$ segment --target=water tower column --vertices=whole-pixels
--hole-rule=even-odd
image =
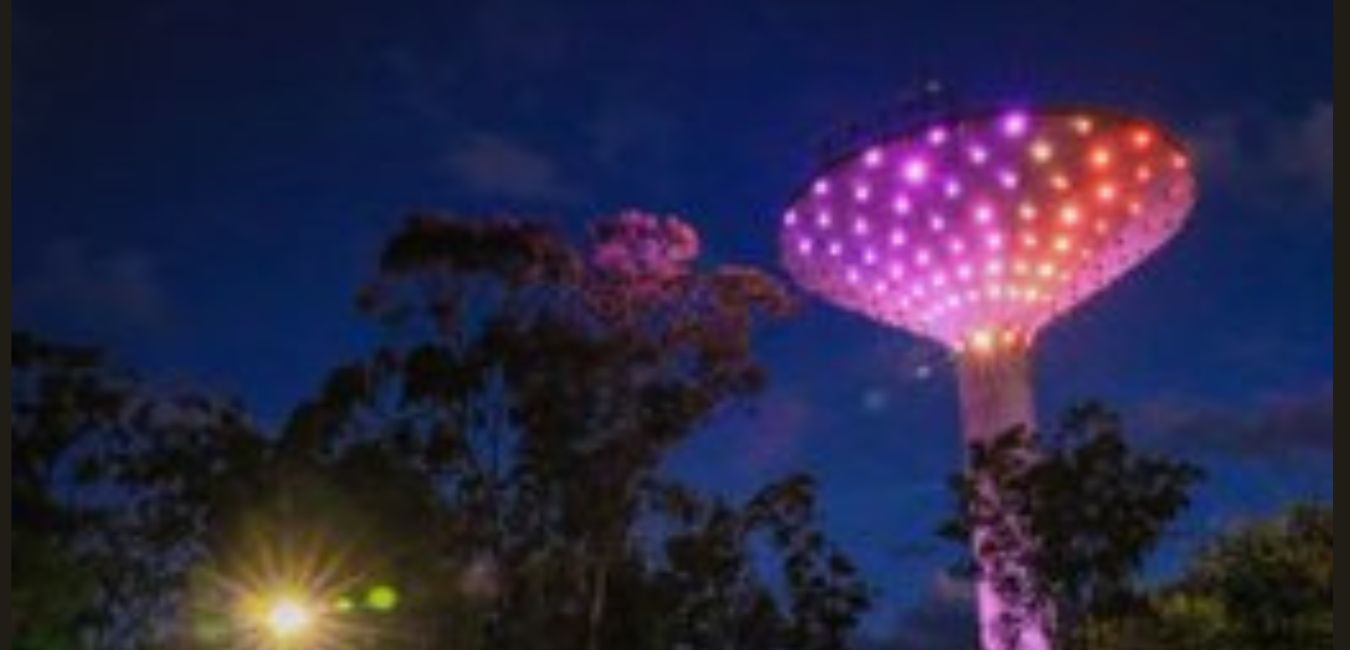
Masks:
[[[969,349],[957,355],[956,362],[965,445],[990,441],[1016,427],[1034,427],[1030,352],[1028,346],[1015,345],[993,349]],[[975,587],[981,646],[984,650],[1049,650],[1048,613],[1032,612],[1014,626],[1006,625],[1010,609],[1002,596],[995,590],[993,580],[977,575]],[[976,527],[971,540],[982,568],[988,567],[978,550],[989,531]]]

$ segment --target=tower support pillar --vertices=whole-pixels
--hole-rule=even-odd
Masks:
[[[958,355],[956,363],[964,440],[966,446],[989,442],[1014,429],[1029,431],[1034,425],[1034,407],[1031,376],[1031,360],[1029,346],[1016,345],[986,351],[969,350]],[[972,532],[972,549],[979,569],[975,581],[975,597],[982,650],[1050,650],[1050,611],[1027,612],[1009,602],[995,587],[994,574],[1000,571],[1016,571],[1020,568],[1003,566],[996,571],[989,553],[982,550],[992,531],[977,525]],[[1029,544],[1033,541],[1022,537],[1012,543]],[[1010,522],[1015,532],[1022,528]]]

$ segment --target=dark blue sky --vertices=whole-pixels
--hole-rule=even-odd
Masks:
[[[678,3],[439,3],[18,0],[15,4],[14,261],[17,324],[109,344],[122,359],[147,370],[240,395],[266,417],[277,418],[342,358],[361,353],[372,331],[352,310],[354,289],[372,272],[375,251],[410,208],[540,215],[577,229],[585,219],[629,206],[683,214],[701,229],[710,260],[775,265],[775,215],[811,168],[814,139],[838,120],[867,113],[930,70],[973,99],[1101,101],[1144,112],[1179,130],[1198,150],[1202,194],[1189,227],[1153,261],[1043,334],[1039,348],[1040,410],[1049,417],[1076,397],[1100,397],[1125,411],[1141,440],[1204,459],[1215,473],[1181,529],[1196,531],[1301,495],[1330,494],[1332,6],[1326,2]],[[762,344],[775,380],[754,414],[727,418],[680,452],[673,468],[713,488],[739,493],[789,468],[808,468],[821,477],[830,526],[886,594],[868,627],[883,631],[914,602],[946,595],[932,584],[948,553],[925,548],[947,502],[940,480],[959,463],[952,376],[934,348],[813,301],[800,318],[768,332]]]

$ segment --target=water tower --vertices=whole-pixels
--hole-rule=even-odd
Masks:
[[[783,263],[799,284],[844,308],[940,342],[952,352],[958,377],[964,442],[982,442],[1014,428],[1034,424],[1030,355],[1039,330],[1137,265],[1178,231],[1194,202],[1195,184],[1186,147],[1172,134],[1148,119],[1113,109],[1081,105],[1030,105],[970,110],[928,108],[896,128],[853,128],[854,141],[841,148],[793,199],[782,217],[780,245]],[[1003,650],[997,623],[1008,608],[987,580],[977,579],[976,598],[983,648]],[[1013,643],[1018,650],[1048,649],[1049,613],[1041,612]]]

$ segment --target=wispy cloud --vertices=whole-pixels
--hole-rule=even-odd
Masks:
[[[1192,400],[1161,398],[1140,405],[1133,413],[1134,426],[1148,443],[1173,451],[1188,454],[1220,455],[1243,459],[1285,460],[1304,453],[1331,454],[1334,436],[1332,383],[1328,382],[1306,390],[1271,395],[1255,407],[1247,410]]]
[[[543,152],[502,134],[487,132],[474,132],[451,150],[447,156],[447,165],[456,182],[466,189],[477,194],[498,198],[550,202],[570,202],[580,197],[582,192],[563,178],[558,161]]]
[[[67,240],[48,245],[31,270],[16,272],[15,293],[16,315],[21,319],[33,319],[75,328],[83,333],[100,332],[111,329],[122,331],[156,331],[168,325],[169,313],[167,295],[149,257],[140,251],[108,251],[95,249],[81,242]]]
[[[1296,208],[1325,208],[1328,215],[1332,197],[1332,159],[1333,103],[1318,102],[1296,116],[1229,114],[1213,116],[1203,121],[1191,135],[1202,176],[1207,177],[1211,184],[1264,210]]]

